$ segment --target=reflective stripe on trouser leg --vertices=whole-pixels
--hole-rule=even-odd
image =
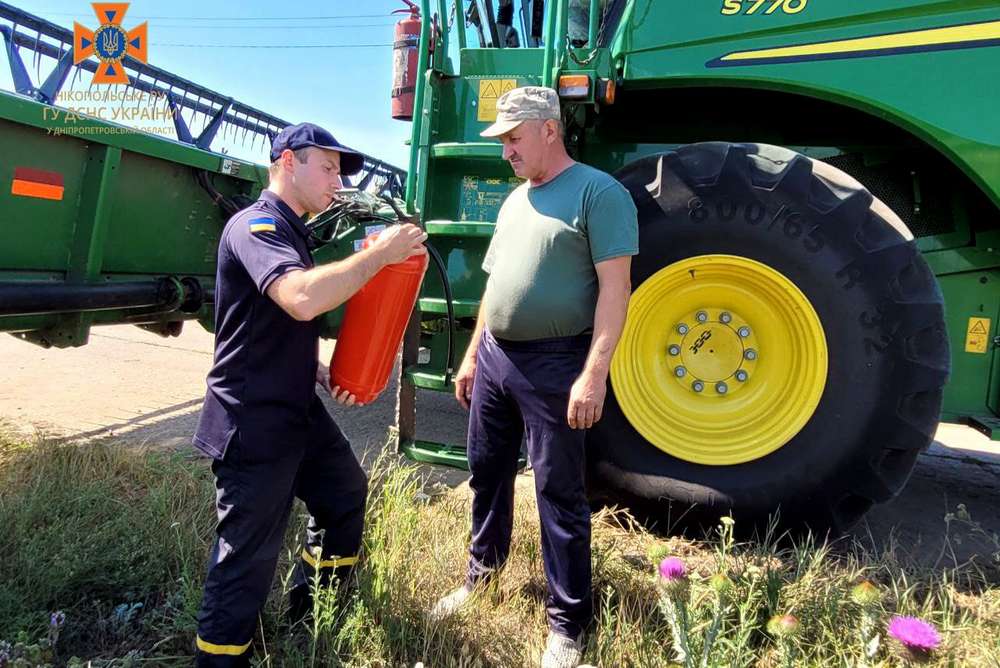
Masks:
[[[208,654],[217,655],[238,656],[244,653],[249,649],[251,642],[249,641],[242,645],[219,645],[207,642],[199,636],[196,638],[196,645],[199,650]]]
[[[336,556],[325,558],[320,555],[319,559],[306,548],[302,549],[300,556],[300,561],[293,582],[293,587],[310,586],[318,569],[319,573],[319,585],[324,586],[330,583],[331,577],[335,575],[338,582],[343,582],[349,577],[360,560],[357,555],[340,557]]]
[[[335,557],[330,559],[321,559],[317,563],[317,560],[307,549],[303,549],[301,555],[302,560],[306,562],[312,569],[324,569],[354,566],[359,562],[358,556]]]

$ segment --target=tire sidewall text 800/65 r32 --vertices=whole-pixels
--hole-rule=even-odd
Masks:
[[[635,200],[639,213],[640,254],[633,259],[631,278],[634,291],[669,265],[700,256],[747,258],[781,274],[799,290],[819,318],[828,364],[818,402],[790,440],[752,460],[715,466],[672,455],[668,444],[653,445],[637,431],[618,402],[613,373],[603,416],[588,435],[588,484],[597,499],[624,503],[667,521],[668,505],[674,519],[689,506],[689,517],[711,521],[730,511],[758,526],[777,511],[784,524],[843,529],[854,523],[874,503],[886,501],[903,487],[921,450],[929,444],[939,419],[942,390],[948,376],[949,356],[940,289],[904,224],[863,186],[835,168],[778,146],[711,142],[687,146],[632,162],[616,174]],[[671,327],[669,299],[664,304],[664,328]]]

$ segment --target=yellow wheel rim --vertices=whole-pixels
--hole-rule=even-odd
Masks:
[[[828,354],[823,327],[809,300],[787,277],[760,262],[731,255],[704,255],[677,262],[652,275],[632,294],[625,328],[611,365],[611,378],[618,402],[633,427],[654,446],[680,459],[706,465],[733,465],[759,459],[782,447],[799,432],[812,415],[821,398],[827,378]]]

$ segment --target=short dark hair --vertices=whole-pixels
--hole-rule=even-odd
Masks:
[[[303,147],[292,151],[298,162],[304,164],[308,162],[308,153],[315,147]],[[268,170],[270,175],[276,173],[278,165],[278,159],[270,164]]]

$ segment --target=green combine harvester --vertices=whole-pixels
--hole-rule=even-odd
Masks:
[[[517,185],[497,143],[480,140],[502,92],[521,85],[550,85],[562,95],[568,146],[577,159],[613,173],[632,193],[639,211],[640,253],[634,261],[629,319],[613,364],[605,415],[588,436],[588,485],[596,501],[624,503],[666,524],[678,519],[713,521],[731,509],[744,526],[762,525],[776,510],[785,524],[843,529],[900,491],[942,418],[1000,435],[1000,367],[995,366],[1000,298],[1000,5],[994,0],[489,0],[422,2],[410,164],[403,199],[445,261],[447,281],[429,271],[403,346],[397,445],[413,460],[463,466],[464,446],[420,440],[416,389],[450,392],[453,366],[472,332],[486,276],[480,267],[502,199]],[[264,169],[210,151],[211,126],[263,136],[283,122],[149,66],[133,63],[134,86],[149,86],[210,120],[198,139],[179,127],[178,140],[138,135],[50,133],[61,124],[52,85],[0,96],[0,128],[5,136],[4,184],[35,176],[38,192],[61,175],[59,200],[1,192],[9,240],[0,250],[0,328],[42,345],[82,346],[92,324],[132,322],[169,335],[193,317],[209,328],[215,246],[226,214],[264,186]],[[59,41],[56,28],[0,4],[8,47],[44,43],[24,28]],[[364,234],[364,215],[341,218],[315,254],[320,262],[346,256]],[[325,335],[335,336],[340,315],[325,316]],[[85,117],[87,127],[112,127],[109,122]]]

